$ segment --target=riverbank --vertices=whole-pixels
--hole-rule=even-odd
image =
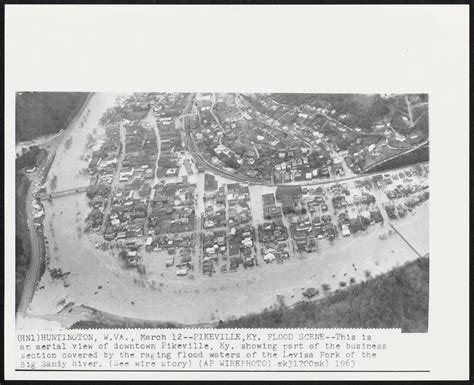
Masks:
[[[217,326],[224,328],[371,328],[401,328],[403,332],[411,332],[422,333],[428,331],[429,287],[429,257],[423,257],[407,263],[391,271],[366,282],[352,286],[344,290],[338,290],[334,294],[316,301],[303,301],[291,307],[282,306],[264,312],[222,322]]]
[[[233,317],[229,319],[203,324],[183,325],[176,322],[163,322],[124,317],[104,312],[85,306],[74,307],[72,303],[67,306],[57,315],[44,317],[44,323],[50,327],[55,324],[60,327],[59,319],[63,326],[74,329],[135,328],[285,328],[401,328],[403,332],[415,332],[419,333],[428,332],[429,285],[429,257],[422,257],[396,268],[373,279],[327,294],[322,298],[300,301],[289,307],[281,303],[273,308],[268,308],[259,313],[251,314],[238,318]]]
[[[318,240],[316,251],[309,253],[292,252],[290,258],[282,263],[260,264],[252,268],[241,268],[232,273],[218,272],[211,277],[202,274],[198,265],[184,277],[176,275],[176,268],[166,268],[167,251],[143,251],[142,259],[144,266],[142,273],[125,269],[118,255],[119,248],[102,249],[97,246],[104,241],[100,234],[89,234],[84,232],[86,218],[91,209],[85,192],[45,201],[44,235],[47,242],[48,268],[41,279],[30,306],[31,315],[43,319],[60,320],[62,324],[70,325],[72,320],[91,318],[89,309],[127,319],[188,325],[209,324],[262,311],[277,304],[291,306],[303,300],[305,289],[326,287],[325,291],[331,292],[342,286],[366,281],[370,278],[387,272],[429,252],[429,207],[426,201],[403,218],[374,225],[349,237],[338,237],[335,241]],[[116,103],[116,94],[93,94],[86,116],[81,116],[73,127],[65,131],[58,146],[46,183],[49,188],[54,183],[56,190],[74,189],[89,185],[89,174],[85,172],[89,162],[88,155],[91,151],[90,137],[95,138],[97,146],[104,137],[104,129],[99,123],[104,112]],[[275,192],[276,187],[254,185],[249,188],[251,195],[251,214],[254,226],[263,221],[262,193]],[[193,171],[188,177],[189,183],[197,183],[196,214],[198,218],[203,212],[204,176]],[[219,185],[230,183],[229,179],[218,176]],[[396,227],[397,231],[392,230],[391,223]]]
[[[49,135],[54,135],[70,125],[76,116],[81,113],[84,107],[90,99],[92,93],[78,92],[18,92],[16,98],[16,136],[17,142],[25,142],[30,145],[39,143],[39,139],[42,138],[47,140],[51,138]]]
[[[121,267],[116,251],[95,249],[92,239],[74,237],[77,212],[83,210],[87,204],[86,196],[75,197],[77,204],[70,204],[67,198],[60,198],[53,203],[54,208],[46,206],[47,215],[45,231],[49,234],[51,258],[50,268],[61,269],[63,273],[71,272],[63,279],[54,279],[49,273],[43,276],[41,287],[36,293],[31,305],[32,313],[41,316],[53,315],[61,311],[67,304],[72,303],[76,306],[84,305],[117,316],[151,321],[187,324],[211,323],[260,312],[278,302],[277,295],[289,306],[300,301],[305,289],[326,284],[335,291],[343,280],[348,283],[352,277],[357,283],[368,280],[366,270],[373,278],[419,257],[387,224],[383,226],[378,225],[365,233],[349,238],[340,239],[332,244],[322,241],[317,251],[310,254],[296,255],[281,264],[260,265],[250,269],[241,269],[235,273],[219,274],[210,277],[194,274],[187,278],[177,277],[173,271],[162,269],[157,273],[158,265],[163,265],[165,256],[159,254],[147,256],[149,275],[143,276]],[[423,255],[429,251],[428,203],[418,207],[414,213],[396,222],[397,229]],[[50,220],[54,220],[54,228],[61,229],[61,233],[52,234],[49,225]]]
[[[22,173],[16,173],[15,206],[16,217],[15,226],[15,247],[16,251],[15,260],[15,308],[18,309],[20,303],[24,285],[31,257],[31,242],[28,229],[26,207],[26,199],[31,183],[27,176]]]

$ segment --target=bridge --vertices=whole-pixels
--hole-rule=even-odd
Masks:
[[[87,187],[81,187],[70,189],[41,194],[37,197],[41,200],[50,200],[56,198],[72,195],[78,194],[86,192],[89,187],[90,186],[85,186]]]

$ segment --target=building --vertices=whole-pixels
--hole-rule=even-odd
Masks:
[[[281,202],[282,206],[283,214],[287,214],[295,212],[295,202],[300,199],[301,199],[302,195],[302,190],[301,186],[277,186],[276,197],[277,201]]]

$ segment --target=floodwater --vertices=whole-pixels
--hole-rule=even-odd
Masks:
[[[216,321],[260,311],[275,304],[279,294],[289,304],[300,301],[304,288],[313,287],[319,289],[325,283],[336,289],[342,280],[348,284],[351,276],[358,282],[366,279],[365,270],[370,271],[372,276],[389,271],[398,265],[416,259],[417,255],[388,224],[372,226],[366,233],[338,239],[331,244],[327,241],[319,241],[317,252],[301,255],[297,254],[281,264],[261,264],[256,267],[225,274],[217,273],[211,277],[203,276],[199,271],[192,272],[186,277],[176,277],[174,268],[165,268],[166,252],[143,253],[147,273],[141,276],[133,270],[125,270],[118,259],[117,251],[105,251],[94,248],[95,242],[101,238],[97,235],[81,234],[85,218],[90,211],[85,193],[55,199],[51,202],[45,202],[44,230],[48,243],[50,258],[49,269],[58,269],[67,274],[62,278],[52,278],[49,270],[44,274],[35,293],[29,310],[31,316],[54,314],[71,302],[77,305],[85,305],[120,316],[153,320],[172,321],[191,324]],[[87,134],[98,128],[98,121],[103,112],[114,103],[116,95],[106,94],[95,94],[90,103],[91,112],[82,127],[75,128],[71,146],[65,151],[64,143],[60,146],[49,177],[57,176],[57,190],[80,187],[88,184],[90,178],[79,175],[81,169],[87,166],[87,160],[81,160],[87,140]],[[405,218],[392,222],[398,231],[423,255],[429,251],[429,205],[425,202]],[[274,192],[275,187],[250,186],[254,224],[262,221],[262,193]],[[189,175],[190,182],[197,183],[198,197],[197,213],[202,212],[203,173]],[[217,176],[219,185],[229,181]]]
[[[55,190],[57,191],[86,186],[89,184],[89,175],[80,175],[80,171],[88,166],[88,162],[85,157],[86,153],[87,136],[89,133],[97,138],[100,135],[104,133],[103,129],[99,125],[99,121],[102,115],[106,110],[114,105],[115,101],[119,94],[106,93],[100,94],[95,93],[91,98],[88,104],[84,109],[83,113],[75,123],[74,127],[71,127],[66,131],[62,141],[57,148],[55,159],[48,174],[47,189],[51,191],[49,182],[55,175],[57,178],[57,185]],[[70,140],[70,146],[66,149],[68,140]],[[97,133],[93,133],[95,128]]]

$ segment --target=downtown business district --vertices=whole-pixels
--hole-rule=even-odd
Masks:
[[[175,267],[177,276],[185,277],[191,272],[207,275],[225,274],[267,263],[282,263],[293,255],[317,252],[319,242],[334,243],[339,238],[362,234],[371,227],[396,222],[415,211],[416,207],[429,199],[428,164],[424,163],[375,174],[360,174],[361,168],[376,164],[382,150],[387,149],[385,156],[392,156],[394,151],[406,151],[424,142],[418,129],[404,116],[394,120],[406,123],[404,136],[389,123],[375,122],[370,135],[343,122],[348,116],[338,116],[334,111],[306,106],[290,109],[272,102],[272,98],[264,95],[254,96],[251,103],[239,94],[165,94],[143,93],[130,96],[105,113],[101,121],[105,133],[99,139],[89,135],[86,156],[90,183],[86,191],[91,210],[87,217],[85,232],[103,238],[95,242],[95,248],[120,250],[118,254],[125,267],[146,273],[146,267],[142,262],[143,253],[167,252],[162,264],[170,269]],[[61,195],[52,183],[39,187],[35,194],[49,200]],[[37,225],[41,226],[43,213],[39,199],[33,202]],[[278,118],[263,114],[264,107],[273,112],[283,110]],[[319,289],[311,288],[302,294],[307,297],[319,295]],[[356,282],[353,278],[339,282],[341,288]],[[350,140],[350,145],[343,149],[337,139]],[[322,127],[329,127],[337,133],[323,134]],[[327,292],[332,289],[324,284],[321,291]],[[289,116],[293,118],[286,125],[282,123]],[[305,107],[314,114],[300,112]]]

